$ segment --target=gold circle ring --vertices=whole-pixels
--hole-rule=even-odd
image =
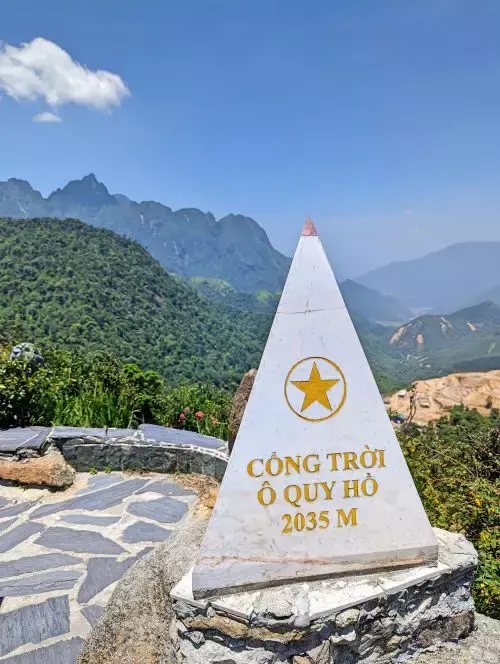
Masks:
[[[338,365],[332,361],[324,357],[318,356],[310,356],[312,357],[307,357],[295,363],[289,371],[285,380],[284,389],[284,394],[286,402],[289,407],[297,416],[306,421],[315,422],[325,421],[338,413],[345,403],[347,395],[347,383],[344,374]],[[343,392],[341,400],[336,408],[331,413],[324,417],[318,418],[309,418],[301,414],[293,407],[288,398],[287,391],[291,375],[296,368],[303,363],[310,360],[322,360],[334,368],[341,376],[343,388]]]

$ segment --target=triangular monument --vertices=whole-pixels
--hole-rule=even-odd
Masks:
[[[338,286],[313,223],[308,219],[303,229],[215,507],[191,578],[194,598],[295,581],[437,562],[437,541],[424,510]]]

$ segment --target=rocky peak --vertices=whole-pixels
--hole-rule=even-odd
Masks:
[[[118,205],[117,201],[109,192],[105,185],[97,180],[95,175],[92,173],[79,180],[75,180],[71,181],[61,189],[58,189],[48,197],[48,202],[59,207],[64,212],[72,208],[82,206],[94,208],[98,208],[104,205]]]
[[[226,280],[238,291],[252,292],[264,289],[273,292],[281,289],[290,260],[274,249],[264,230],[250,217],[231,214],[217,221],[212,213],[193,208],[184,208],[175,210],[158,202],[150,201],[136,202],[121,194],[111,195],[106,186],[91,173],[81,179],[73,180],[44,199],[26,183],[22,185],[28,193],[24,194],[9,183],[0,183],[0,216],[19,218],[38,217],[75,218],[90,224],[106,228],[141,243],[168,271],[189,277],[196,276]],[[6,198],[2,193],[2,186],[8,187],[10,193]],[[39,197],[36,204],[32,204],[34,194]]]
[[[40,192],[34,190],[28,182],[17,178],[11,178],[5,182],[0,182],[0,212],[1,216],[8,216],[24,218],[31,217],[44,216],[47,212],[46,203]]]

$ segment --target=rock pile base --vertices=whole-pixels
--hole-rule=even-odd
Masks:
[[[439,546],[439,565],[295,584],[201,600],[193,599],[189,574],[171,592],[175,615],[174,634],[177,662],[184,664],[271,664],[279,663],[308,664],[378,664],[400,661],[448,642],[455,642],[467,636],[474,628],[474,607],[471,595],[471,586],[478,558],[473,547],[463,536],[436,529]]]

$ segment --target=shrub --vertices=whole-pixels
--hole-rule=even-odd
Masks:
[[[169,389],[164,380],[155,371],[144,371],[134,364],[121,364],[115,357],[106,353],[80,354],[75,352],[52,349],[45,352],[45,365],[33,372],[25,359],[10,360],[8,349],[4,349],[0,354],[0,428],[37,424],[98,427],[135,427],[144,422],[162,424],[227,439],[227,425],[231,396],[227,391],[212,385],[186,385]]]
[[[158,415],[160,422],[166,425],[195,431],[227,440],[229,414],[231,403],[231,394],[217,386],[197,384],[199,385],[186,385],[175,388],[167,392]]]
[[[500,490],[500,425],[497,412],[493,411],[489,417],[483,417],[477,411],[456,407],[451,413],[449,418],[444,418],[423,428],[412,427],[409,432],[399,434],[401,445],[426,511],[433,526],[462,533],[474,544],[479,554],[479,563],[473,591],[477,610],[495,618],[500,618],[500,571],[499,554],[500,518],[499,500]]]

